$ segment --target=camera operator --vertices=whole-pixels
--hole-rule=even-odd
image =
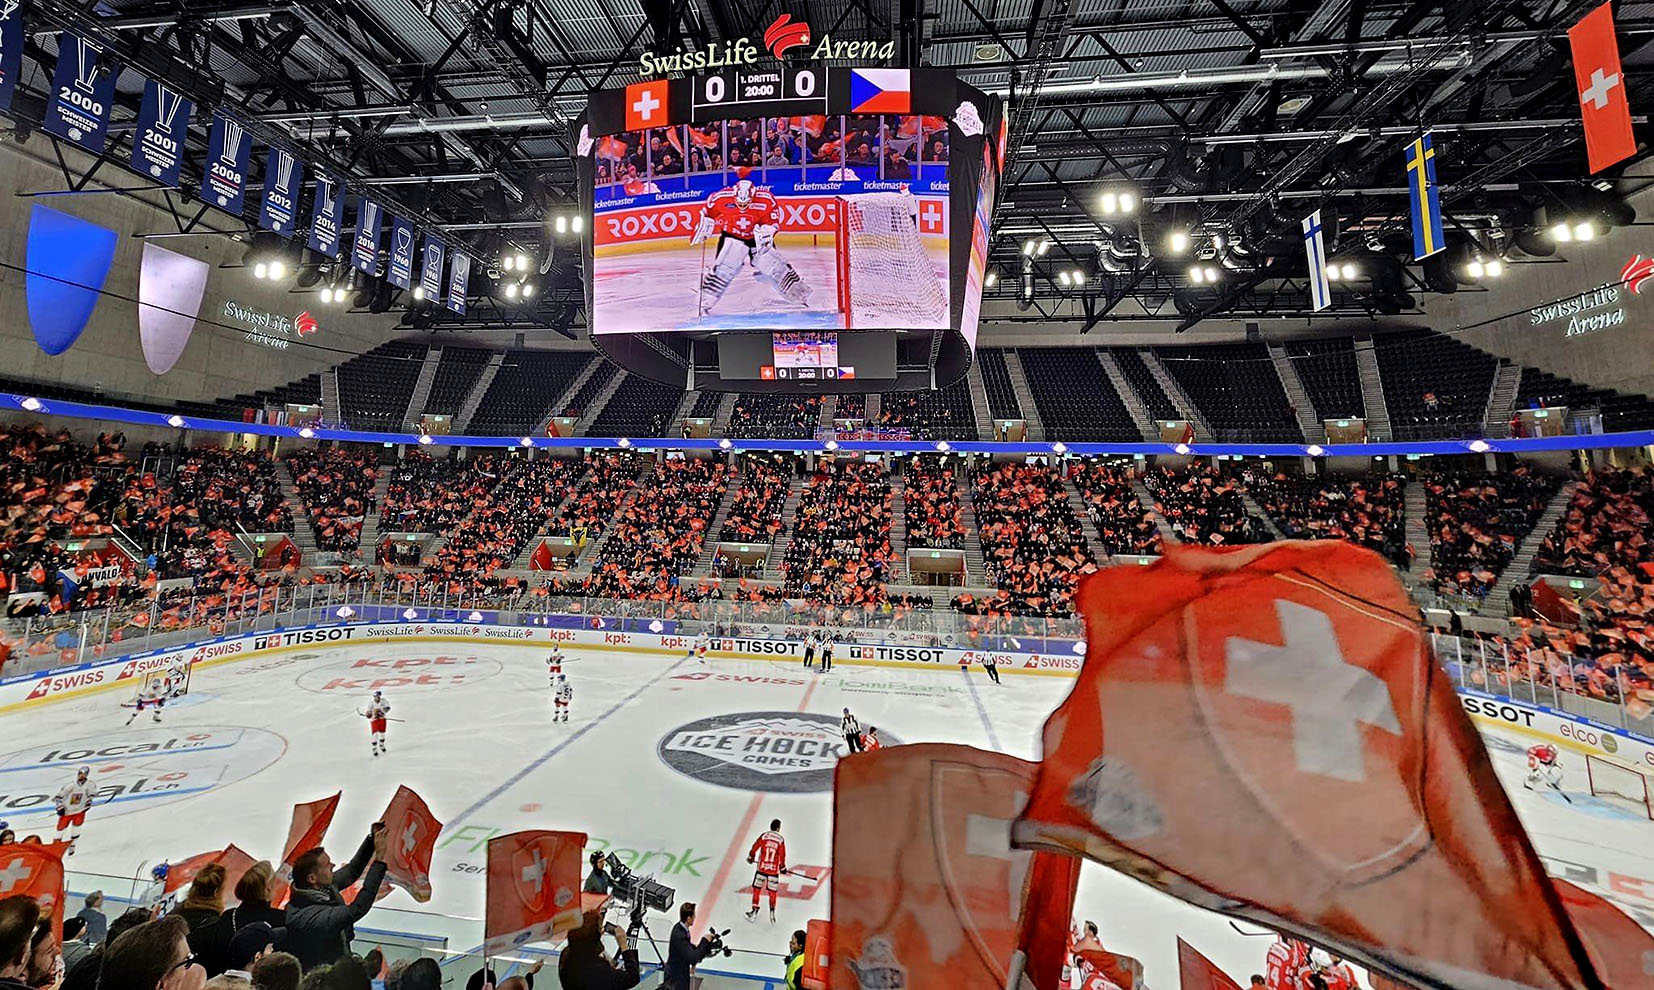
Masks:
[[[705,935],[698,943],[692,942],[690,927],[695,922],[696,906],[695,902],[685,902],[680,907],[680,920],[671,933],[668,956],[665,966],[662,990],[690,990],[693,967],[722,946],[716,934]]]
[[[610,894],[613,880],[604,868],[604,854],[600,851],[594,851],[589,855],[590,872],[582,887],[584,893]]]
[[[640,979],[638,955],[635,949],[630,948],[625,932],[613,925],[604,925],[601,911],[589,911],[584,914],[582,924],[571,932],[558,964],[559,983],[564,990],[629,990],[637,985]],[[606,931],[616,939],[619,955],[612,961],[604,950],[601,937]]]

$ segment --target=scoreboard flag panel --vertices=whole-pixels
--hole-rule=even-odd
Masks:
[[[670,119],[668,104],[670,86],[668,80],[652,80],[629,85],[625,89],[625,130],[636,130],[665,125]]]
[[[890,113],[905,114],[911,112],[911,84],[908,71],[904,69],[858,69],[850,69],[850,111],[854,113]]]
[[[44,118],[43,127],[47,132],[68,140],[95,154],[101,154],[105,148],[109,115],[112,104],[119,67],[91,42],[64,31],[59,37],[59,55],[53,77],[53,91]]]
[[[146,174],[168,186],[176,186],[179,178],[183,140],[187,133],[192,110],[192,102],[181,93],[151,79],[146,81],[132,151],[132,165],[135,170]]]

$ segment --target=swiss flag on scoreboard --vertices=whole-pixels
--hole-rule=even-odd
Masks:
[[[1589,171],[1595,173],[1635,154],[1636,146],[1610,3],[1602,3],[1568,30],[1588,155]]]
[[[1180,990],[1240,990],[1239,985],[1197,950],[1178,937],[1178,950]]]
[[[579,925],[582,917],[581,868],[587,834],[578,832],[529,830],[489,839],[487,850],[485,953],[492,955],[526,943],[547,941]]]
[[[625,92],[625,130],[632,131],[667,125],[669,115],[668,104],[669,82],[663,79],[635,83],[627,86]]]
[[[920,234],[939,234],[945,233],[945,220],[947,204],[946,199],[930,198],[919,199],[917,224]]]
[[[423,799],[407,786],[401,785],[380,819],[389,831],[386,858],[386,874],[391,883],[403,888],[417,901],[424,903],[431,898],[430,867],[436,841],[444,825],[434,817]]]
[[[1020,847],[1068,850],[1101,861],[1185,901],[1290,932],[1419,986],[1599,990],[1603,987],[1447,678],[1425,650],[1414,606],[1379,555],[1343,542],[1279,542],[1229,551],[1176,547],[1149,568],[1100,570],[1081,583],[1076,600],[1089,634],[1084,667],[1072,692],[1045,724],[1039,775],[1013,836]],[[1245,835],[1246,855],[1235,855],[1236,835]]]
[[[52,917],[55,931],[61,938],[64,910],[64,871],[61,852],[56,848],[42,843],[29,842],[0,845],[0,899],[18,895],[32,896],[41,906],[43,914]]]
[[[1060,979],[1080,860],[1047,852],[1029,855],[1010,848],[1010,827],[1032,781],[1035,765],[1011,757],[956,745],[915,744],[850,756],[838,762],[835,781],[833,866],[828,987],[832,990],[859,990],[876,987],[906,990],[1005,990],[1013,951],[1022,948],[1027,954],[1024,986],[1056,990]]]

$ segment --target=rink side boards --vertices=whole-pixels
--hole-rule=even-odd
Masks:
[[[0,679],[0,715],[34,706],[122,688],[134,690],[144,674],[186,660],[198,670],[296,650],[336,648],[353,642],[474,642],[548,648],[554,643],[584,651],[621,651],[677,658],[692,646],[693,636],[597,630],[461,623],[409,622],[316,625],[205,640],[128,656]],[[934,647],[843,642],[835,650],[834,665],[905,669],[926,668],[951,670],[978,663],[983,651]],[[710,655],[731,659],[802,663],[803,643],[791,639],[714,637]],[[1000,666],[1001,673],[1073,677],[1084,659],[1071,651],[1060,655],[1011,651],[998,652],[1011,661]]]
[[[0,679],[0,715],[55,702],[119,689],[134,690],[144,674],[186,659],[196,668],[205,669],[298,650],[335,648],[356,642],[478,642],[548,648],[554,643],[585,651],[621,651],[677,658],[691,647],[693,636],[467,623],[407,622],[317,625],[206,640],[115,659]],[[1460,691],[1461,702],[1473,721],[1554,743],[1569,751],[1605,756],[1654,774],[1654,741],[1584,717],[1468,689]],[[954,671],[979,662],[981,651],[934,647],[845,643],[835,651],[835,665]],[[712,656],[731,659],[802,663],[802,643],[794,639],[714,638]],[[1006,674],[1073,677],[1084,659],[1076,653],[1029,653],[1010,650],[998,654],[1011,660],[999,668]]]

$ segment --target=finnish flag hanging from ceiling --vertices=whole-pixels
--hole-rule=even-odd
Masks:
[[[416,236],[412,223],[405,218],[393,215],[391,222],[391,245],[386,277],[391,283],[402,289],[410,289],[412,285]]]
[[[108,122],[119,66],[105,58],[105,53],[91,42],[66,31],[59,35],[59,54],[53,78],[53,92],[44,116],[43,127],[47,132],[68,140],[95,154],[102,154],[106,143]],[[10,0],[0,0],[0,4],[7,4]]]
[[[1317,210],[1303,219],[1302,224],[1309,284],[1313,310],[1318,312],[1331,306],[1330,289],[1323,233],[1321,211]]]
[[[443,278],[443,266],[445,254],[445,246],[444,241],[428,233],[425,238],[420,284],[426,299],[434,304],[442,302]]]
[[[268,155],[259,220],[260,225],[284,237],[291,237],[296,228],[298,206],[304,173],[304,164],[290,152],[273,146]]]
[[[22,17],[18,0],[0,0],[0,113],[9,110],[12,101],[17,78],[21,67],[21,57],[24,40]]]
[[[192,111],[192,102],[181,93],[151,79],[147,79],[140,107],[132,151],[132,165],[134,170],[148,175],[167,187],[178,185],[182,153]]]
[[[311,218],[311,227],[308,243],[309,249],[333,259],[339,258],[343,224],[343,202],[339,186],[335,179],[322,173],[317,173]]]
[[[216,113],[210,135],[207,154],[208,159],[201,199],[233,215],[240,216],[244,207],[246,183],[250,157],[251,139],[242,122],[224,113]]]
[[[456,253],[452,257],[450,265],[449,294],[446,305],[449,310],[459,315],[465,315],[471,259],[464,254]]]
[[[359,199],[357,228],[351,254],[351,265],[369,276],[379,275],[377,258],[381,233],[383,214],[382,206],[365,197]]]

